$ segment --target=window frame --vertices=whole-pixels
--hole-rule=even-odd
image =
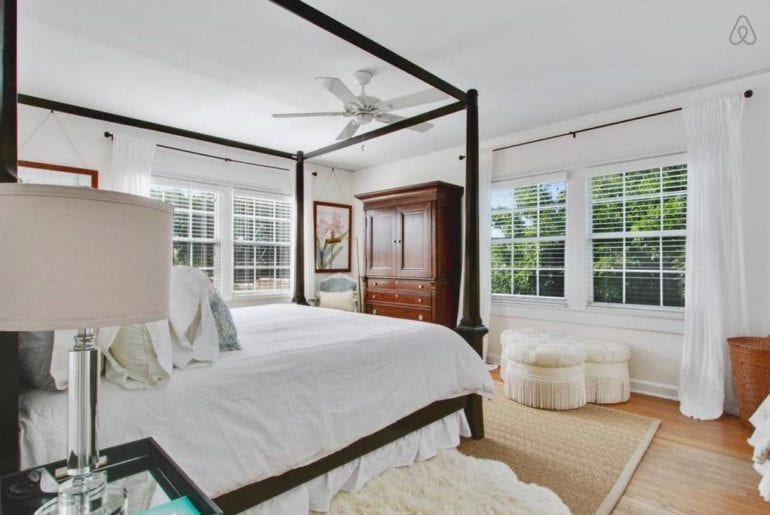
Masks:
[[[171,188],[186,189],[219,194],[218,214],[215,223],[215,233],[218,243],[218,267],[219,271],[218,288],[222,298],[228,301],[243,302],[246,306],[250,300],[259,301],[270,299],[282,300],[291,298],[294,278],[293,270],[295,266],[294,253],[295,217],[296,209],[295,200],[290,194],[233,184],[213,184],[201,179],[156,171],[152,174],[151,185]],[[243,195],[287,202],[290,206],[290,243],[289,288],[285,290],[276,290],[262,291],[256,290],[234,291],[234,226],[233,207],[235,195]]]
[[[623,161],[581,169],[584,180],[583,200],[585,208],[585,257],[586,309],[591,310],[646,315],[656,313],[664,315],[668,314],[675,318],[681,317],[685,310],[684,306],[653,305],[625,303],[626,292],[625,281],[627,270],[625,266],[626,257],[624,252],[624,266],[622,270],[624,303],[594,301],[593,239],[627,239],[653,237],[659,238],[678,237],[686,238],[687,229],[648,231],[626,231],[624,218],[624,230],[619,232],[593,233],[593,217],[592,178],[655,168],[662,168],[684,164],[687,168],[688,186],[690,169],[686,152],[677,152],[661,156]],[[660,198],[682,196],[682,191],[665,193],[661,191],[656,195],[643,195],[637,197],[650,198]],[[661,255],[658,271],[661,283],[665,274],[663,267],[663,260]],[[689,200],[689,189],[684,189],[684,196]],[[642,271],[634,269],[630,272]],[[624,200],[628,197],[618,197]],[[632,200],[639,198],[632,196]]]
[[[174,189],[212,194],[216,195],[214,214],[214,238],[210,240],[207,238],[197,238],[191,237],[177,238],[172,233],[172,242],[181,241],[193,243],[213,243],[214,247],[214,254],[213,279],[218,288],[221,288],[222,282],[222,272],[223,264],[222,257],[222,214],[223,194],[220,190],[197,183],[163,179],[153,176],[151,179],[151,190],[156,187],[170,189]]]
[[[282,195],[270,192],[255,190],[248,190],[241,188],[231,188],[230,205],[229,211],[231,219],[230,266],[231,277],[230,282],[231,298],[237,299],[255,297],[286,297],[291,296],[292,292],[294,261],[294,217],[296,206],[293,198],[287,195]],[[235,239],[235,196],[244,196],[256,199],[287,203],[289,207],[289,237],[288,242],[284,243],[273,242],[269,244],[287,248],[289,253],[288,278],[289,286],[285,289],[257,290],[235,290],[235,247],[237,243]],[[259,244],[254,241],[247,244]],[[281,220],[273,217],[272,221]]]
[[[538,266],[533,269],[525,269],[535,271],[535,282],[536,290],[539,294],[540,287],[539,274],[540,270],[553,271],[563,271],[563,277],[564,287],[562,296],[552,296],[510,293],[491,293],[493,302],[500,302],[530,304],[541,304],[547,306],[564,306],[567,302],[567,284],[568,278],[567,255],[569,226],[568,207],[570,191],[567,174],[562,172],[537,175],[516,179],[493,181],[490,192],[490,282],[492,273],[496,270],[501,270],[493,267],[491,257],[492,249],[495,244],[510,244],[513,260],[514,246],[516,240],[513,236],[515,229],[511,226],[511,238],[495,239],[491,237],[492,196],[495,191],[506,190],[536,186],[539,192],[539,187],[544,184],[563,183],[565,192],[565,202],[562,207],[565,213],[565,228],[563,236],[540,236],[540,215],[541,209],[539,193],[536,206],[534,210],[538,212],[538,236],[534,237],[518,238],[518,242],[538,244],[538,262],[539,260],[539,244],[543,242],[564,242],[564,266],[560,268]],[[512,266],[509,270],[513,274],[517,268]]]

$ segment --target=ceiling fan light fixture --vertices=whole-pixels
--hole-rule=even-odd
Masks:
[[[365,86],[370,83],[374,73],[368,70],[358,70],[353,74],[361,89],[360,95],[355,95],[338,77],[315,77],[319,84],[328,91],[342,103],[342,112],[288,113],[273,114],[274,118],[288,118],[330,116],[340,116],[351,119],[338,136],[337,140],[342,140],[352,137],[361,126],[369,124],[374,120],[385,124],[394,123],[405,118],[391,113],[391,111],[410,108],[443,100],[449,98],[446,94],[433,88],[383,101],[380,98],[368,95],[365,90]],[[412,130],[423,132],[428,130],[434,126],[427,122],[408,127]]]
[[[359,113],[355,115],[355,118],[359,125],[364,125],[370,123],[373,119],[374,118],[372,114],[368,113]]]

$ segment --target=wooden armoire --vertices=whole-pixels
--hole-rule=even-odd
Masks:
[[[457,321],[461,267],[461,204],[463,187],[437,181],[417,185],[356,195],[364,203],[365,217],[365,261],[364,300],[366,313],[437,323],[454,328]]]

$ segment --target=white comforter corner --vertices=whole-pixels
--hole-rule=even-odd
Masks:
[[[749,419],[755,430],[747,442],[754,448],[753,458],[755,470],[762,476],[759,486],[759,491],[764,500],[770,502],[770,396],[768,396]]]
[[[480,358],[455,332],[437,325],[317,308],[281,304],[232,310],[243,350],[221,354],[215,366],[174,372],[166,389],[151,391],[129,391],[102,381],[99,406],[100,446],[106,447],[152,435],[206,493],[213,497],[237,487],[310,463],[349,444],[434,401],[476,392],[490,397],[495,393],[492,380]],[[66,394],[35,390],[23,394],[21,408],[22,466],[27,467],[59,459],[65,454]]]

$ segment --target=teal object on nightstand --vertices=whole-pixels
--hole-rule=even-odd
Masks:
[[[186,496],[183,496],[165,504],[153,508],[142,512],[138,515],[200,515],[200,513]]]

